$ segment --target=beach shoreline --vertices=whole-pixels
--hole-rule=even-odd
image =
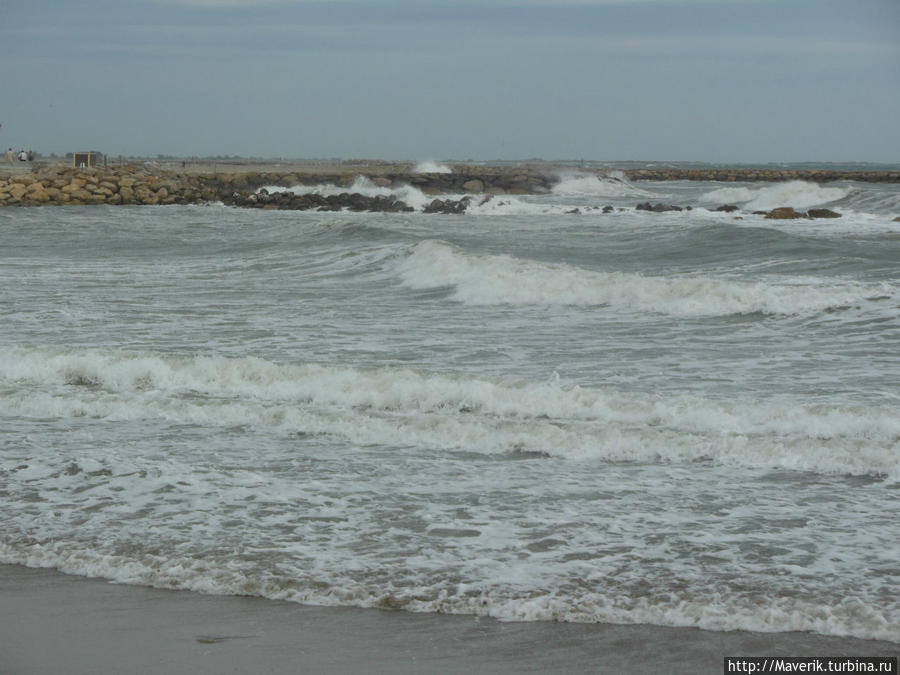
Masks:
[[[23,675],[56,672],[77,674],[125,672],[134,673],[308,672],[449,673],[587,672],[670,673],[721,672],[725,656],[897,656],[900,644],[802,633],[715,632],[697,629],[642,625],[504,622],[471,616],[426,614],[346,607],[316,607],[255,597],[218,596],[119,584],[17,565],[0,565],[0,597],[6,610],[0,615],[1,673]]]

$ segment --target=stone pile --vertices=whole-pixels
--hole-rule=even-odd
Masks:
[[[206,184],[197,177],[148,174],[138,169],[119,168],[112,170],[93,170],[57,169],[40,171],[32,174],[19,174],[4,178],[0,175],[0,206],[21,205],[38,205],[143,204],[148,205],[193,203],[216,200],[220,197],[214,186]]]
[[[145,205],[199,203],[217,201],[243,206],[279,208],[329,208],[337,204],[343,209],[346,199],[320,201],[315,195],[307,195],[305,199],[291,199],[292,207],[284,198],[255,200],[249,198],[261,187],[330,184],[349,188],[358,177],[353,174],[251,173],[233,174],[193,174],[158,171],[150,172],[138,166],[126,166],[113,169],[83,169],[61,168],[40,170],[31,174],[0,175],[0,205],[89,204],[140,204]],[[518,173],[490,167],[479,167],[463,173],[441,174],[383,174],[369,178],[376,186],[395,188],[411,184],[428,194],[437,194],[449,192],[492,195],[507,194],[529,194],[549,192],[556,178],[535,173]],[[371,202],[381,210],[391,210],[383,202]],[[364,203],[357,198],[350,207]]]
[[[386,196],[366,196],[359,193],[342,193],[335,195],[306,194],[298,195],[288,191],[278,191],[270,193],[266,188],[254,193],[234,192],[220,200],[225,204],[248,208],[260,208],[270,210],[302,210],[335,211],[347,210],[358,212],[410,212],[415,210],[402,201]]]

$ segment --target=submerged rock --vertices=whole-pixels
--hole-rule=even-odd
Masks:
[[[813,218],[838,218],[843,215],[839,213],[828,209],[811,209],[807,212],[807,216]]]
[[[285,210],[303,210],[336,211],[347,210],[359,212],[407,212],[414,210],[404,202],[387,196],[377,196],[371,197],[357,193],[344,193],[326,196],[314,193],[299,195],[289,192],[279,192],[271,193],[263,190],[258,193],[235,192],[221,200],[227,204],[240,207]]]
[[[465,213],[471,201],[471,197],[467,196],[457,200],[445,200],[435,199],[422,210],[425,213],[458,214]]]
[[[635,206],[636,210],[639,210],[655,212],[682,211],[684,208],[674,205],[669,205],[661,203],[653,204],[649,202],[645,202]]]
[[[779,207],[769,211],[765,216],[768,219],[796,219],[806,217],[805,213],[796,211],[791,207]]]

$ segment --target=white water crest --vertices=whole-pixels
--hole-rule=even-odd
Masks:
[[[567,196],[610,197],[651,196],[655,194],[638,188],[631,184],[621,172],[611,172],[606,175],[599,175],[591,173],[576,173],[561,174],[559,182],[553,186],[552,191],[553,195]]]
[[[690,462],[704,460],[731,465],[855,475],[878,474],[900,480],[900,419],[889,409],[876,406],[788,405],[751,401],[722,401],[687,395],[656,396],[580,387],[552,379],[546,382],[508,381],[425,373],[403,368],[362,369],[319,365],[282,365],[255,358],[168,357],[140,354],[5,348],[0,349],[0,386],[18,391],[0,398],[0,415],[33,419],[164,420],[170,424],[257,428],[283,434],[325,434],[363,445],[415,444],[432,448],[487,453],[530,452],[579,460]]]
[[[327,197],[347,193],[356,193],[368,197],[390,197],[402,201],[419,212],[435,198],[425,194],[420,190],[408,184],[396,187],[383,187],[376,185],[371,179],[359,175],[349,187],[339,186],[330,183],[313,185],[298,185],[287,187],[271,185],[261,188],[272,194],[279,192],[291,192],[296,195],[317,194]]]
[[[452,169],[446,165],[430,160],[422,161],[416,164],[412,170],[413,173],[420,174],[425,173],[444,174],[448,174],[452,173]]]
[[[850,187],[824,187],[815,183],[797,180],[783,183],[777,183],[758,188],[742,187],[734,187],[720,188],[703,194],[700,199],[705,203],[730,204],[742,204],[744,209],[750,211],[767,211],[780,207],[792,207],[798,209],[805,209],[830,203],[844,198],[850,193]]]
[[[886,284],[870,285],[850,281],[826,284],[812,278],[785,278],[778,281],[750,282],[708,275],[651,277],[636,273],[592,271],[566,264],[553,264],[515,258],[507,255],[472,255],[445,242],[430,240],[415,245],[408,257],[396,266],[405,285],[417,289],[454,287],[454,300],[473,305],[542,305],[609,306],[623,310],[691,317],[758,313],[785,315],[808,315],[839,307],[854,306],[876,297],[896,297],[897,289]]]

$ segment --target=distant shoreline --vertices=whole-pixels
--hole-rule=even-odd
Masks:
[[[819,168],[826,164],[800,163],[793,165],[727,165],[688,163],[660,163],[657,167],[635,162],[601,164],[596,162],[546,162],[533,160],[518,162],[470,162],[445,164],[453,173],[475,179],[485,176],[516,175],[526,174],[552,176],[569,173],[605,174],[619,172],[631,181],[664,181],[679,180],[729,182],[775,182],[798,180],[821,183],[845,180],[884,183],[900,183],[900,166],[891,168],[876,164],[869,168]],[[304,177],[329,176],[343,176],[390,177],[392,181],[406,177],[408,182],[417,183],[412,177],[436,174],[416,173],[416,163],[368,159],[338,160],[299,160],[240,158],[167,158],[163,159],[135,158],[123,159],[108,157],[105,167],[97,167],[97,171],[137,167],[146,172],[172,173],[190,175],[297,174]],[[0,179],[17,175],[72,168],[71,158],[39,158],[33,162],[0,163]]]

